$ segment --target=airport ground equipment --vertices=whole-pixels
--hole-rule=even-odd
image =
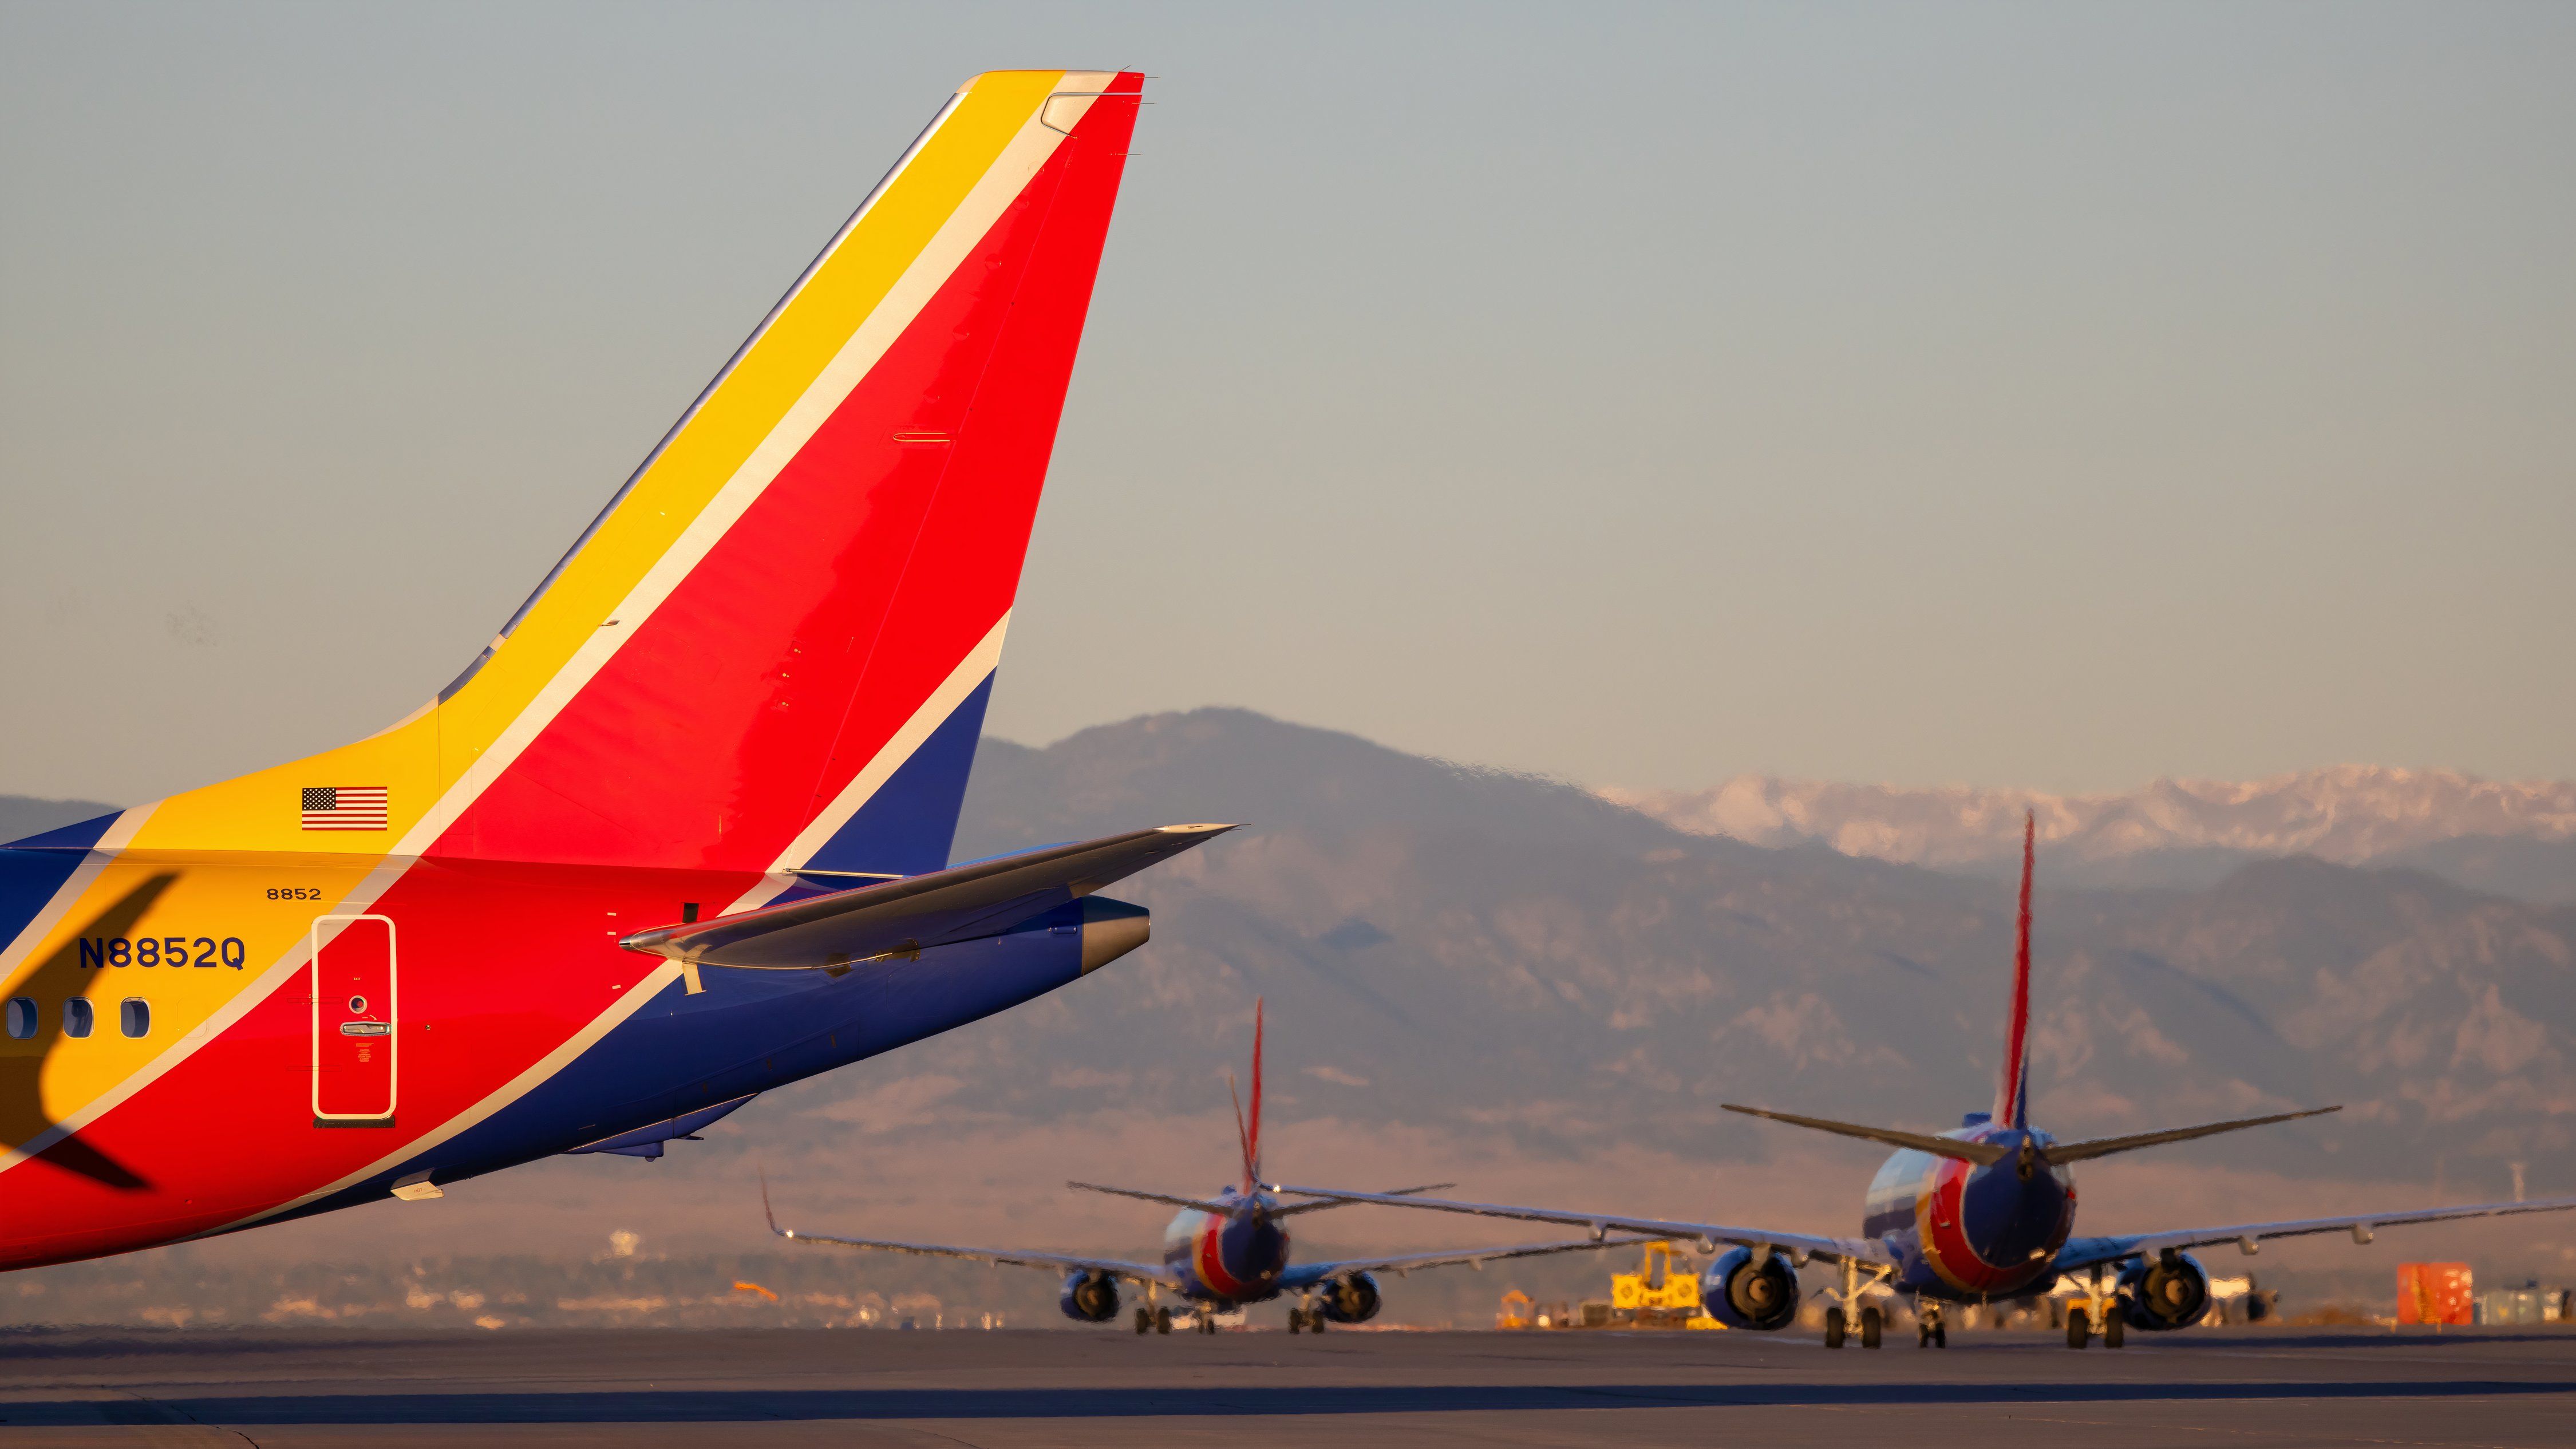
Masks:
[[[1583,1301],[1579,1311],[1562,1302],[1542,1307],[1517,1288],[1505,1293],[1497,1312],[1496,1327],[1508,1330],[1618,1329],[1623,1330],[1716,1330],[1726,1326],[1702,1311],[1698,1273],[1684,1252],[1667,1241],[1642,1242],[1642,1256],[1634,1272],[1613,1272],[1609,1299]]]
[[[2408,1262],[2397,1265],[2397,1323],[2401,1325],[2465,1326],[2474,1323],[2475,1290],[2472,1269],[2467,1263]]]
[[[1992,1110],[1966,1113],[1958,1127],[1935,1132],[1883,1127],[1726,1104],[1729,1111],[1896,1148],[1867,1188],[1861,1235],[1847,1238],[1690,1220],[1275,1186],[1279,1194],[1578,1226],[1598,1237],[1617,1231],[1688,1242],[1716,1256],[1703,1274],[1700,1293],[1709,1314],[1732,1327],[1772,1332],[1797,1320],[1800,1270],[1813,1263],[1828,1271],[1823,1342],[1835,1349],[1856,1333],[1865,1348],[1879,1346],[1885,1314],[1871,1299],[1892,1292],[1916,1303],[1920,1343],[1945,1345],[1944,1306],[2026,1297],[2071,1274],[2081,1285],[2081,1302],[2070,1302],[2065,1317],[2068,1346],[2123,1346],[2127,1330],[2172,1331],[2200,1322],[2211,1304],[2210,1274],[2190,1250],[2231,1246],[2250,1257],[2269,1239],[2343,1232],[2365,1245],[2381,1227],[2576,1209],[2576,1197],[2075,1238],[2072,1165],[2080,1161],[2319,1115],[2336,1108],[2292,1110],[2184,1127],[2067,1141],[2030,1125],[2027,1058],[2036,818],[2027,818],[2001,1078]]]

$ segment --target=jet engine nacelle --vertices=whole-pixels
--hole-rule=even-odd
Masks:
[[[2148,1332],[2182,1329],[2202,1320],[2212,1303],[2208,1273],[2196,1259],[2183,1253],[2133,1263],[2123,1270],[2117,1284],[2127,1306],[2127,1322]]]
[[[1362,1323],[1376,1316],[1383,1304],[1376,1280],[1367,1272],[1350,1272],[1327,1281],[1319,1298],[1319,1310],[1327,1321],[1345,1324]]]
[[[1756,1261],[1750,1249],[1738,1246],[1720,1257],[1703,1272],[1700,1295],[1705,1313],[1732,1328],[1773,1332],[1794,1323],[1800,1299],[1800,1290],[1795,1271],[1783,1257],[1773,1252]]]
[[[1076,1272],[1066,1278],[1060,1294],[1060,1308],[1065,1315],[1076,1320],[1096,1323],[1110,1321],[1118,1315],[1121,1297],[1115,1279],[1102,1272]]]

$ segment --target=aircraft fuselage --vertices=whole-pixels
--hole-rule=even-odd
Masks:
[[[2056,1256],[2070,1236],[2076,1208],[2076,1190],[2069,1170],[2040,1161],[2024,1179],[2016,1158],[2025,1135],[2044,1145],[2054,1140],[2047,1134],[1978,1122],[1941,1135],[1962,1140],[1995,1143],[2013,1150],[2000,1162],[1983,1166],[1910,1149],[1897,1151],[1880,1168],[1868,1190],[1863,1228],[1865,1235],[1888,1245],[1901,1259],[1891,1287],[1943,1300],[1970,1302],[2043,1290],[2054,1280]]]
[[[1179,1281],[1183,1295],[1194,1301],[1233,1305],[1265,1301],[1279,1296],[1279,1281],[1289,1262],[1290,1242],[1288,1231],[1267,1211],[1231,1217],[1184,1208],[1166,1228],[1162,1260]],[[1229,1188],[1218,1200],[1236,1200],[1238,1192]]]
[[[826,973],[709,971],[704,992],[689,994],[674,964],[617,947],[626,931],[681,918],[688,903],[733,900],[750,881],[736,875],[456,861],[414,863],[398,888],[352,910],[353,870],[322,862],[84,857],[85,853],[0,849],[0,895],[54,894],[77,871],[97,872],[87,897],[106,907],[61,928],[60,944],[9,989],[12,1034],[0,1040],[0,1151],[27,1160],[8,1176],[11,1211],[0,1215],[0,1270],[94,1256],[380,1199],[408,1177],[446,1183],[594,1143],[881,1053],[1027,1000],[1082,976],[1080,907],[1049,912],[998,935]]]

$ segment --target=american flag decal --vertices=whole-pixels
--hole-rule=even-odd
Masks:
[[[301,790],[302,828],[306,830],[359,830],[380,831],[389,828],[387,786],[369,787],[306,787]]]

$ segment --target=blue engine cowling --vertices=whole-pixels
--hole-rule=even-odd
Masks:
[[[1334,1323],[1353,1324],[1365,1322],[1375,1317],[1383,1305],[1377,1282],[1372,1275],[1364,1272],[1350,1272],[1329,1280],[1318,1297],[1318,1309],[1325,1319]]]
[[[2211,1301],[2209,1277],[2204,1267],[2190,1255],[2180,1253],[2132,1263],[2122,1271],[2117,1284],[2131,1325],[2146,1331],[2177,1330],[2199,1322],[2208,1312]]]
[[[1702,1273],[1701,1296],[1704,1312],[1731,1328],[1773,1332],[1794,1323],[1800,1299],[1800,1290],[1795,1271],[1783,1257],[1773,1252],[1757,1262],[1748,1248],[1737,1246],[1719,1258]]]
[[[1058,1304],[1065,1315],[1076,1320],[1096,1323],[1110,1321],[1119,1313],[1120,1297],[1116,1281],[1107,1274],[1095,1272],[1075,1272],[1065,1279]]]

